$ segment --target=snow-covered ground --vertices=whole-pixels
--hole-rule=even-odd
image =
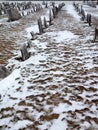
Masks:
[[[53,22],[54,24],[50,26],[46,29],[44,34],[37,36],[37,39],[31,41],[31,48],[28,48],[28,51],[31,52],[31,57],[25,61],[20,61],[16,60],[20,55],[20,51],[16,50],[15,54],[18,54],[12,58],[8,61],[7,68],[11,68],[12,72],[9,76],[4,79],[0,81],[0,92],[1,96],[0,103],[0,129],[3,130],[39,130],[69,130],[73,129],[78,130],[94,129],[97,130],[98,128],[98,87],[97,89],[98,83],[98,47],[96,42],[94,43],[92,42],[94,33],[93,30],[94,26],[90,27],[82,21],[80,21],[80,17],[71,4],[66,4],[59,13],[57,18]],[[20,32],[19,35],[23,34],[22,38],[24,38],[23,40],[31,38],[30,33],[32,31],[36,33],[38,30],[37,21],[32,22],[31,27],[27,27],[23,30],[24,34]],[[46,9],[45,12],[42,16],[49,17]],[[18,45],[21,43],[17,38]]]

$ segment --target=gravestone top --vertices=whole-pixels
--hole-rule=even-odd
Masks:
[[[1,65],[0,68],[0,78],[4,78],[9,75],[9,72],[7,68],[6,67]]]
[[[18,20],[22,17],[21,16],[17,9],[15,8],[9,7],[11,8],[7,8],[8,20],[9,21],[13,21]]]

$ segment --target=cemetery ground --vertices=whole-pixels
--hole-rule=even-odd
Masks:
[[[48,27],[42,35],[36,35],[36,40],[31,40],[30,47],[28,50],[30,53],[30,58],[24,61],[19,60],[19,57],[21,57],[20,48],[21,44],[27,43],[31,39],[30,30],[37,32],[37,20],[40,16],[44,16],[48,14],[48,9],[44,9],[39,12],[25,16],[19,20],[14,22],[4,23],[0,28],[0,64],[6,65],[6,67],[10,69],[11,73],[9,76],[0,81],[0,92],[1,96],[0,103],[0,129],[3,130],[88,130],[98,130],[98,42],[93,42],[95,23],[94,19],[91,27],[84,21],[80,21],[81,18],[74,8],[72,4],[65,5],[54,20],[52,25]]]

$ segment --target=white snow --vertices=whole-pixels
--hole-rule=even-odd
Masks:
[[[88,114],[92,117],[98,117],[97,106],[93,103],[90,107],[89,100],[96,99],[97,95],[97,89],[94,93],[90,88],[98,88],[94,85],[96,84],[92,85],[93,81],[97,82],[96,86],[98,85],[97,77],[98,79],[98,74],[95,70],[95,74],[92,70],[95,66],[98,70],[98,65],[94,63],[93,56],[98,57],[98,53],[96,47],[93,43],[84,43],[88,40],[92,40],[92,36],[85,36],[82,40],[76,35],[72,32],[67,30],[63,31],[59,30],[59,31],[52,30],[50,29],[43,34],[39,35],[37,39],[31,42],[31,46],[28,50],[31,54],[30,58],[25,61],[18,61],[14,58],[10,59],[8,65],[12,67],[13,69],[12,73],[7,77],[0,81],[0,92],[1,96],[0,105],[0,110],[2,110],[2,116],[0,112],[0,126],[4,125],[8,125],[10,128],[10,130],[17,130],[29,127],[30,125],[37,124],[36,127],[42,130],[46,129],[51,130],[66,130],[69,126],[67,120],[72,121],[78,123],[83,129],[90,128],[91,124],[87,121],[82,122]],[[75,18],[77,23],[80,19],[80,17],[71,4],[65,4],[67,5],[63,8],[68,11],[66,12]],[[30,32],[38,33],[38,25],[32,22],[32,26],[25,29],[27,33],[26,38],[28,39],[32,38]],[[60,116],[58,118],[54,117],[49,117],[52,113],[56,113]],[[21,120],[15,121],[17,122],[13,121],[14,116],[18,116]],[[13,108],[14,115],[12,113],[11,117],[6,117],[12,112],[9,108]],[[46,15],[42,15],[42,20],[45,16],[48,21],[48,13],[46,10]],[[16,54],[20,57],[20,52],[17,50]],[[21,111],[25,112],[27,114],[22,115]],[[82,97],[79,99],[76,97],[78,96]],[[96,49],[91,51],[90,48]],[[79,40],[82,41],[82,43],[79,43]],[[23,116],[26,118],[21,119]],[[17,115],[17,111],[20,112]],[[84,26],[80,23],[83,28]],[[91,72],[88,71],[91,69]],[[76,26],[80,27],[79,25]],[[9,109],[9,111],[6,110]]]
[[[9,76],[4,79],[0,81],[0,91],[6,90],[12,86],[15,81],[16,78],[19,77],[20,77],[20,69],[15,69]]]
[[[75,10],[72,4],[68,4],[66,7],[67,12],[70,14],[79,21],[80,20],[80,16],[78,14]]]

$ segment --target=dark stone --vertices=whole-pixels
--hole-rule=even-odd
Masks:
[[[56,8],[54,8],[56,7],[52,8],[53,18],[57,17],[56,16]]]
[[[47,28],[48,27],[47,24],[46,17],[44,17],[44,27]]]
[[[22,17],[21,16],[16,8],[9,8],[7,9],[8,17],[8,21],[13,21],[18,20]]]
[[[39,34],[42,34],[43,32],[43,30],[41,18],[40,19],[39,17],[38,22]]]
[[[81,13],[83,22],[85,18],[85,12],[82,8]]]
[[[33,31],[31,32],[30,33],[32,37],[31,40],[35,40],[36,38],[34,32]]]
[[[30,56],[29,52],[28,52],[26,44],[23,44],[20,50],[21,50],[22,59],[23,61],[27,60]]]
[[[52,20],[51,9],[49,12],[49,25],[52,25]]]
[[[9,75],[9,72],[5,66],[0,66],[0,78],[4,78]]]
[[[91,25],[91,14],[87,14],[87,22],[89,25],[90,27]]]
[[[98,41],[98,28],[95,28],[95,31],[94,42],[97,41]]]

